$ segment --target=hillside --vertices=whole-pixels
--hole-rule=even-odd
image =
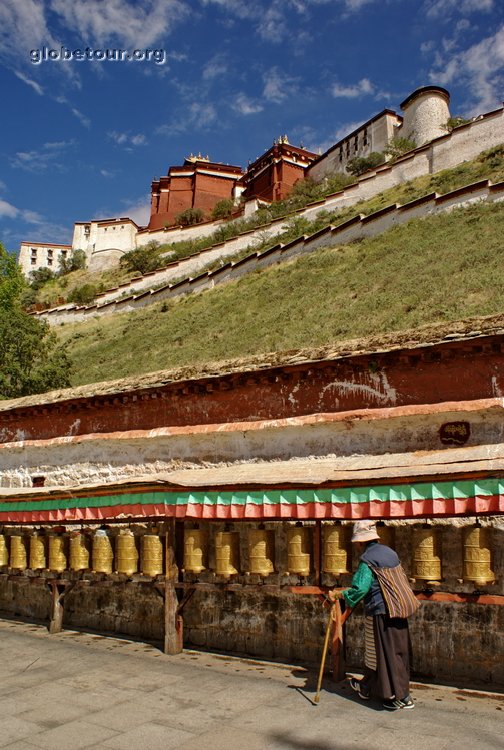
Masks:
[[[284,351],[336,346],[349,339],[386,336],[422,326],[433,326],[476,316],[499,314],[504,308],[504,272],[501,261],[502,241],[504,234],[504,205],[478,205],[397,227],[376,238],[317,252],[288,263],[262,271],[215,289],[136,312],[58,328],[58,336],[68,344],[75,369],[72,383],[77,385],[138,375],[143,373],[182,367],[197,368],[233,358],[257,358],[271,361]]]

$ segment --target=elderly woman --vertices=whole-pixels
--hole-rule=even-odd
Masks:
[[[409,693],[409,654],[411,649],[407,617],[417,606],[396,552],[380,543],[375,523],[371,521],[357,521],[354,526],[352,542],[357,545],[361,553],[359,565],[352,579],[351,588],[330,592],[331,599],[342,598],[349,607],[354,607],[363,599],[365,610],[365,671],[362,680],[351,679],[350,684],[362,700],[369,700],[374,693],[383,699],[383,707],[388,710],[411,709],[415,707]]]

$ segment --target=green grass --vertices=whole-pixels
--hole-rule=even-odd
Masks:
[[[504,266],[502,262],[502,238],[504,234],[504,207],[503,203],[477,205],[422,220],[415,220],[372,239],[320,251],[285,264],[253,273],[241,279],[202,293],[155,305],[137,312],[101,318],[86,323],[60,326],[59,337],[67,342],[75,367],[74,385],[114,379],[162,369],[197,366],[229,359],[302,348],[332,345],[345,340],[404,330],[424,325],[501,312],[504,308]]]

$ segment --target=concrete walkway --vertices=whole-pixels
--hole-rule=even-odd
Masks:
[[[191,652],[168,658],[151,645],[71,631],[52,636],[41,626],[0,619],[0,747],[12,750],[100,748],[114,750],[266,750],[387,750],[417,748],[421,750],[488,750],[504,747],[504,695],[479,694],[420,685],[411,690],[416,703],[416,709],[387,712],[377,703],[362,703],[345,683],[335,686],[328,680],[318,705],[313,704],[315,674],[299,668]]]

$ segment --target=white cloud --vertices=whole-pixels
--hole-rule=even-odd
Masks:
[[[40,47],[44,44],[55,48],[58,43],[47,26],[45,15],[45,4],[36,0],[3,0],[0,4],[0,46],[2,50],[2,56],[4,63],[9,67],[13,67],[15,61],[22,59],[29,63],[29,51]]]
[[[79,110],[75,107],[71,107],[71,111],[74,116],[79,120],[84,127],[89,128],[91,125],[91,120]]]
[[[495,5],[494,0],[428,0],[426,3],[426,17],[431,18],[440,19],[444,18],[448,19],[457,13],[465,16],[477,12],[491,12]]]
[[[144,197],[133,201],[123,201],[123,206],[120,210],[120,215],[129,217],[140,226],[144,226],[148,224],[150,216],[150,197]]]
[[[438,55],[433,69],[429,75],[431,82],[443,85],[447,85],[456,80],[459,85],[465,85],[471,97],[468,106],[469,110],[465,114],[474,115],[497,107],[502,101],[502,92],[504,88],[504,23],[495,34],[466,49],[446,59]]]
[[[139,133],[132,135],[128,132],[110,131],[107,136],[118,145],[123,146],[129,150],[131,150],[131,146],[142,146],[147,144],[147,139],[145,135]]]
[[[19,210],[14,206],[6,201],[0,199],[0,217],[15,218],[19,214]]]
[[[336,98],[357,98],[366,95],[375,93],[375,87],[367,78],[363,78],[358,83],[346,86],[337,83],[332,86],[331,91],[332,95]]]
[[[115,40],[132,48],[141,49],[149,46],[166,37],[177,23],[187,18],[191,11],[187,3],[182,0],[145,0],[141,3],[124,0],[72,0],[51,0],[50,4],[51,10],[59,15],[63,23],[88,43],[103,45]]]
[[[269,102],[280,103],[284,101],[296,93],[298,86],[297,79],[286,74],[281,71],[276,66],[263,74],[264,85],[263,94],[264,98]]]
[[[200,101],[195,101],[184,107],[183,114],[176,115],[171,122],[159,126],[155,129],[156,134],[167,136],[177,135],[191,130],[195,131],[205,129],[213,125],[217,120],[217,110],[213,104]]]
[[[240,114],[245,115],[249,115],[258,113],[263,110],[263,106],[249,98],[243,93],[241,93],[236,96],[232,106],[233,109]]]
[[[16,169],[21,169],[25,171],[34,172],[44,171],[49,168],[52,170],[63,172],[67,170],[65,162],[65,151],[75,145],[75,141],[70,141],[48,142],[43,144],[41,148],[37,150],[25,151],[18,151],[11,159],[11,166]]]
[[[222,54],[217,54],[206,63],[203,69],[203,79],[207,80],[211,80],[220,76],[225,75],[228,71],[228,67],[224,57]]]
[[[14,71],[15,75],[22,81],[33,89],[38,95],[42,96],[44,95],[44,91],[43,87],[33,80],[29,78],[29,77],[18,71]]]

